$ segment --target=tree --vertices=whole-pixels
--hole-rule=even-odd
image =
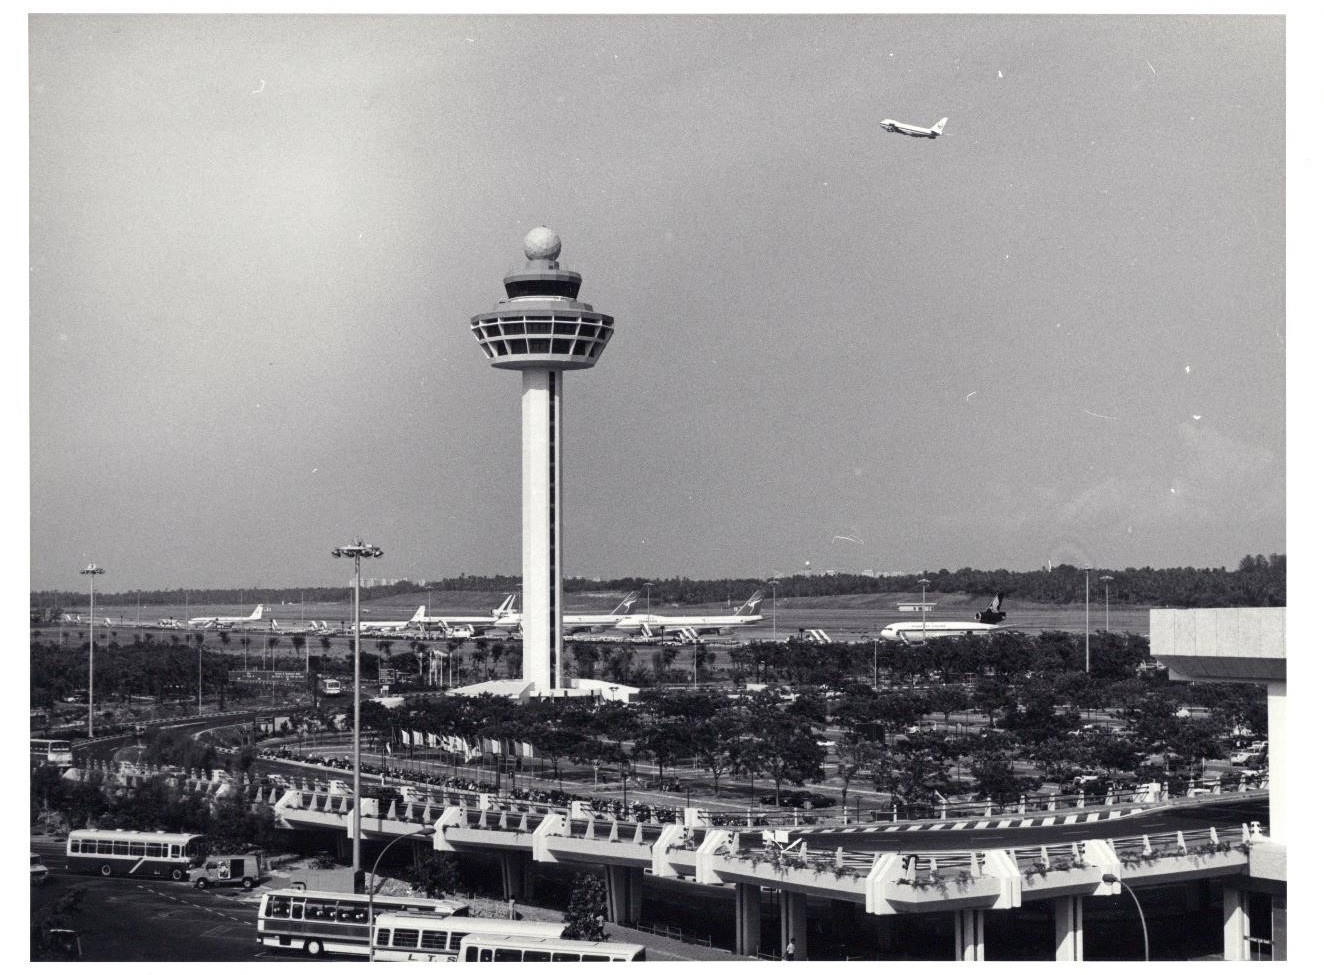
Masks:
[[[839,761],[838,773],[842,780],[841,792],[844,817],[846,814],[847,796],[850,783],[859,773],[876,767],[882,756],[882,749],[878,743],[853,732],[846,732],[836,744],[836,753]]]
[[[605,881],[600,877],[589,873],[577,873],[573,879],[570,900],[563,917],[565,925],[562,938],[571,940],[594,941],[606,941],[608,936],[604,930],[607,904]]]
[[[423,889],[425,897],[435,899],[460,889],[460,879],[457,859],[453,853],[432,851],[425,857],[418,859],[414,865],[406,874],[409,882]]]

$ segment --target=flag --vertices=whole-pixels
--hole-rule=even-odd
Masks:
[[[402,744],[408,745],[410,741],[408,733],[405,729],[399,729],[399,732]]]
[[[412,733],[412,744],[416,746],[422,746],[424,742],[423,733],[415,729]]]
[[[429,731],[426,735],[428,747],[435,748],[439,748],[441,742],[438,735]]]
[[[527,742],[518,742],[518,754],[523,758],[536,758],[535,751],[531,743]]]

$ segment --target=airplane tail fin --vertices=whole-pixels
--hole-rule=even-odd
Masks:
[[[637,601],[639,595],[638,591],[631,591],[609,615],[625,615],[629,614],[632,608]]]
[[[976,615],[976,620],[980,622],[994,624],[999,623],[1006,617],[1006,613],[1000,609],[1005,593],[997,592],[987,608]]]
[[[264,605],[259,603],[249,618],[251,620],[261,620],[264,609]]]
[[[759,607],[764,599],[764,592],[760,589],[753,594],[746,603],[741,606],[735,613],[736,616],[752,616],[757,615]]]
[[[417,609],[415,613],[411,618],[409,622],[413,623],[421,621],[424,617],[426,608],[425,605],[420,605]]]
[[[507,595],[500,605],[493,611],[493,618],[498,619],[507,613],[511,612],[515,598],[515,593]]]
[[[932,126],[934,133],[939,135],[942,134],[944,126],[948,120],[948,117],[944,117]]]

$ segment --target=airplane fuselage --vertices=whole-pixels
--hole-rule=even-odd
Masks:
[[[921,643],[928,639],[975,634],[983,635],[999,629],[998,625],[976,622],[950,621],[907,621],[890,624],[881,631],[880,636],[884,641],[908,644]]]

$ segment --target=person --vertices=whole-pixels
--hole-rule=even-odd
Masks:
[[[789,961],[793,961],[795,956],[795,942],[793,936],[787,943],[781,960]]]

